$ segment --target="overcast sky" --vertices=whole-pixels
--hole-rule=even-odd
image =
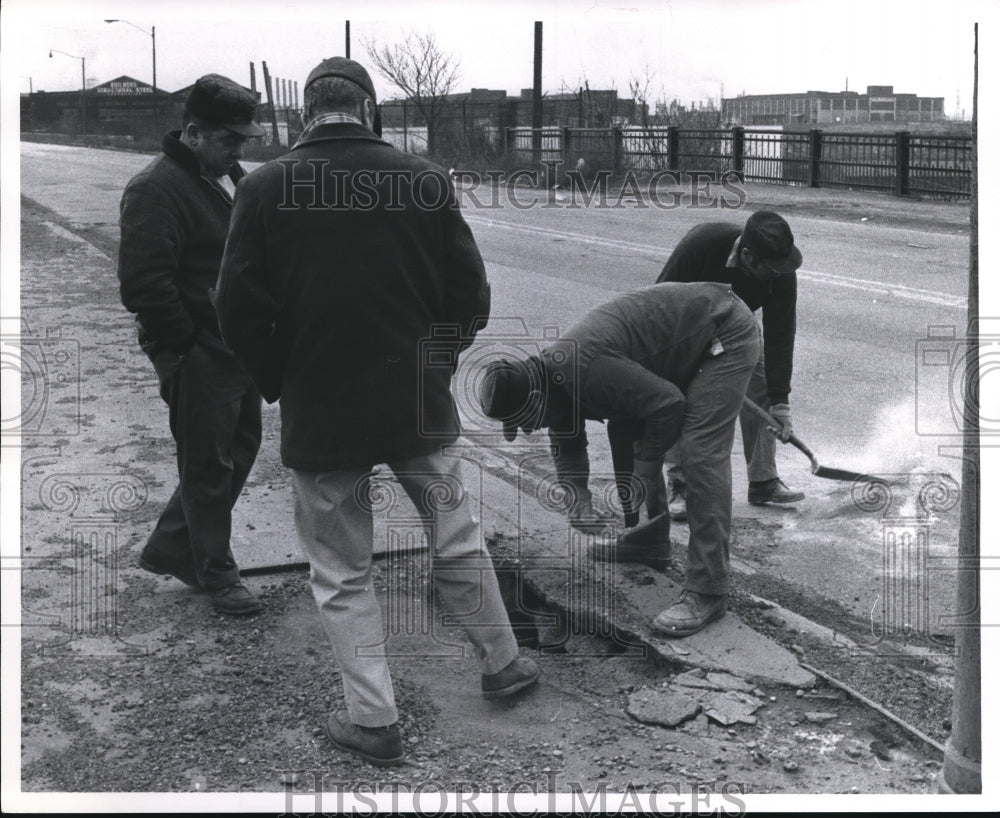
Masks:
[[[462,68],[459,90],[482,86],[515,93],[532,85],[534,20],[544,23],[543,90],[550,93],[588,81],[591,88],[613,87],[627,93],[630,77],[650,78],[650,100],[718,100],[720,94],[800,92],[812,89],[864,91],[867,85],[892,85],[899,91],[942,97],[949,117],[962,109],[971,117],[974,21],[998,9],[997,0],[635,0],[436,0],[432,2],[299,0],[295,2],[247,0],[237,3],[148,0],[4,0],[2,9],[5,44],[17,50],[17,77],[4,76],[6,86],[17,78],[21,92],[79,89],[81,63],[58,53],[49,59],[50,48],[85,58],[87,78],[97,85],[124,74],[148,82],[152,80],[151,37],[124,23],[105,24],[104,18],[123,18],[147,32],[156,27],[157,85],[170,92],[186,86],[203,73],[219,72],[249,85],[249,62],[256,62],[258,82],[262,79],[261,61],[267,62],[271,76],[302,82],[312,67],[324,57],[345,54],[345,20],[351,21],[352,57],[365,62],[363,38],[389,43],[402,39],[408,31],[434,32],[443,48],[459,56]],[[380,97],[396,94],[381,77],[374,76]]]

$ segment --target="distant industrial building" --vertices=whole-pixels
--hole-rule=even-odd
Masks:
[[[881,86],[869,85],[865,94],[850,91],[832,92],[821,91],[787,94],[747,95],[722,99],[722,119],[725,124],[746,126],[807,124],[818,125],[846,123],[895,122],[903,123],[930,122],[944,120],[944,97],[920,97],[915,94],[894,92],[893,86]]]
[[[21,95],[21,130],[25,132],[84,133],[88,134],[145,136],[158,139],[169,130],[179,128],[186,98],[194,83],[174,92],[168,92],[132,77],[124,75],[93,87],[61,92],[36,91]],[[289,97],[287,81],[275,79],[276,107],[281,110],[280,101]],[[258,116],[263,120],[267,115],[266,106],[262,106]],[[260,100],[261,95],[254,87],[250,91]],[[157,113],[154,117],[154,100]]]
[[[573,92],[547,93],[542,96],[542,127],[608,127],[625,123],[631,118],[640,117],[648,108],[632,99],[620,98],[616,90],[591,90],[582,88]],[[519,96],[510,95],[504,90],[473,88],[468,92],[454,93],[442,96],[440,104],[443,119],[456,119],[496,128],[531,126],[533,118],[533,89],[522,89]],[[407,125],[426,125],[417,105],[410,99],[390,99],[382,103],[382,123],[391,127],[401,127],[405,116]]]

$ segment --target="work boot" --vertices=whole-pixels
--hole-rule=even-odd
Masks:
[[[489,700],[509,696],[536,683],[538,679],[538,668],[534,661],[526,657],[517,657],[498,673],[482,675],[481,686],[483,698]]]
[[[232,615],[246,615],[258,612],[264,607],[260,599],[239,582],[230,585],[212,592],[212,602],[215,609],[221,613]]]
[[[686,484],[681,482],[673,482],[668,489],[668,509],[671,520],[678,521],[684,521],[687,519],[686,496]]]
[[[402,764],[405,758],[398,723],[380,727],[364,727],[350,722],[347,712],[342,710],[336,712],[329,717],[325,725],[325,731],[332,743],[340,749],[354,754],[374,765],[384,767]]]
[[[633,562],[644,564],[662,572],[669,564],[671,545],[669,537],[670,525],[670,515],[666,512],[653,519],[631,529],[617,538],[614,544],[600,542],[589,545],[588,552],[593,561],[622,563]]]
[[[762,505],[767,503],[784,504],[789,504],[801,501],[805,498],[805,493],[790,490],[778,477],[767,481],[750,482],[748,492],[748,502],[753,505]]]
[[[685,637],[696,633],[712,622],[723,617],[727,611],[728,594],[710,595],[684,589],[679,600],[673,606],[657,615],[652,623],[653,629],[668,637]]]
[[[147,547],[141,552],[138,562],[139,567],[154,574],[173,576],[187,585],[194,588],[201,588],[193,560],[185,562],[164,555]]]

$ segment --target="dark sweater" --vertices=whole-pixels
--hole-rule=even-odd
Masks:
[[[718,282],[730,285],[735,293],[753,312],[762,309],[762,316],[767,387],[771,405],[789,402],[796,324],[797,277],[794,273],[781,276],[769,282],[761,282],[745,274],[738,267],[726,268],[726,262],[742,229],[739,225],[721,222],[713,222],[695,226],[680,241],[665,264],[657,282]]]

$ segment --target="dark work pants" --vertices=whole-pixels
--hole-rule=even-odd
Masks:
[[[165,352],[154,363],[161,380],[161,394],[169,406],[170,430],[176,442],[179,482],[146,545],[146,550],[171,560],[193,565],[203,589],[216,590],[238,581],[239,573],[230,546],[231,514],[258,452],[262,436],[260,395],[238,360],[228,351],[198,344],[182,359]]]

